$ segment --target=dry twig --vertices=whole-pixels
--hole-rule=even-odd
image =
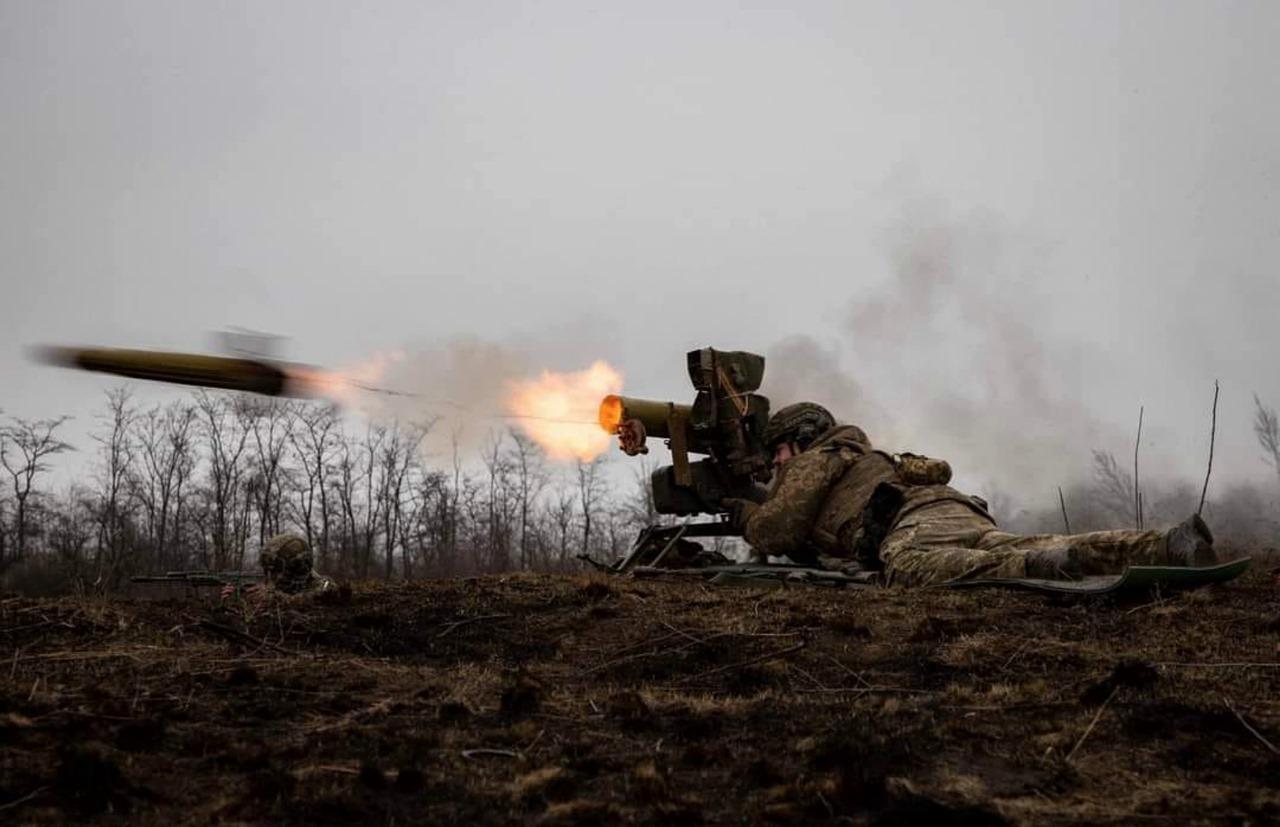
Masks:
[[[1247,730],[1273,754],[1280,755],[1280,750],[1266,738],[1256,729],[1246,721],[1242,714],[1236,709],[1228,698],[1223,697],[1224,704]]]
[[[310,727],[302,730],[302,734],[311,735],[345,729],[357,723],[362,719],[386,712],[393,706],[394,700],[387,698],[369,706],[343,716],[335,721]]]
[[[679,629],[664,621],[661,625],[662,625],[676,635],[683,637],[695,643],[701,644],[706,642],[706,640],[697,637],[690,633],[683,630]]]
[[[1003,664],[1001,668],[1007,670],[1014,660],[1018,658],[1035,639],[1029,637],[1015,650]]]
[[[48,789],[47,787],[39,787],[29,793],[13,801],[0,805],[0,811],[3,811],[15,808],[33,799]]]
[[[297,768],[290,773],[296,777],[303,778],[315,774],[324,772],[355,776],[360,775],[360,769],[356,767],[326,764],[324,765],[309,765]]]
[[[444,628],[436,637],[443,638],[459,627],[478,622],[490,620],[510,618],[511,614],[495,614],[468,618],[448,624]]]
[[[839,687],[816,689],[796,689],[790,690],[798,694],[852,694],[859,698],[864,695],[873,694],[936,695],[938,691],[930,690],[924,690],[896,687],[865,686],[867,687]]]
[[[476,756],[490,755],[507,757],[515,759],[519,759],[521,755],[519,752],[511,750],[488,748],[477,748],[475,749],[463,750],[459,753],[468,760],[474,760]]]
[[[269,648],[291,656],[300,656],[302,654],[266,640],[258,638],[225,625],[202,619],[196,624],[200,627],[213,632],[231,641],[248,644],[261,648]]]
[[[1208,464],[1201,497],[1197,511],[1197,515],[1201,514],[1204,506],[1212,466],[1214,451],[1214,444],[1216,432],[1216,410],[1219,393],[1219,383],[1215,379],[1215,390],[1212,409],[1211,430],[1211,435]]]
[[[1083,744],[1095,727],[1105,710],[1120,688],[1116,685],[1100,707],[1090,723],[1072,749],[1064,759],[1068,764]]]
[[[664,648],[617,657],[580,672],[585,675],[592,674],[611,667],[636,660],[668,654],[676,654],[686,651],[699,645],[704,645],[720,638],[743,634],[731,632],[717,632],[706,638],[700,639],[686,633],[677,631],[677,633],[663,636],[649,641],[653,645],[670,640],[676,637],[683,636],[693,641],[682,646]],[[637,646],[630,646],[618,651],[625,652],[634,650]]]
[[[1140,406],[1140,413],[1138,422],[1137,435],[1135,440],[1134,463],[1134,490],[1135,518],[1136,528],[1142,529],[1143,525],[1141,495],[1141,491],[1139,481],[1139,452],[1144,410],[1144,406]]]
[[[1188,662],[1166,661],[1153,663],[1157,666],[1170,667],[1203,668],[1280,668],[1280,662]]]
[[[22,656],[22,660],[34,659],[58,662],[84,660],[95,660],[117,658],[127,658],[137,662],[142,662],[135,652],[113,651],[98,652],[54,652]]]
[[[863,677],[861,672],[857,672],[833,656],[827,655],[827,659],[851,676],[865,687],[870,688],[872,685]]]
[[[720,667],[688,677],[682,682],[687,682],[704,678],[763,662],[779,657],[790,654],[805,648],[808,642],[802,641],[792,646],[742,661]]]

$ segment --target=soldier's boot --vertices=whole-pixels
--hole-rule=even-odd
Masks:
[[[1074,580],[1083,577],[1083,567],[1080,561],[1078,550],[1073,546],[1064,548],[1048,549],[1034,549],[1027,552],[1025,561],[1027,577],[1035,579],[1064,580]]]
[[[1213,544],[1213,536],[1208,526],[1198,514],[1195,513],[1166,533],[1164,543],[1166,565],[1203,567],[1215,565],[1218,560]]]

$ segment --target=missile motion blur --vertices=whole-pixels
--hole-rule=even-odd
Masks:
[[[317,378],[323,374],[319,369],[271,360],[130,349],[55,346],[36,349],[33,354],[36,359],[48,364],[145,380],[273,396],[309,398],[322,395],[323,388]]]

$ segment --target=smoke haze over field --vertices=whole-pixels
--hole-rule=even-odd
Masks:
[[[964,487],[1052,504],[1056,485],[1087,476],[1094,447],[1130,456],[1139,405],[1145,406],[1143,475],[1199,479],[1204,470],[1213,379],[1222,381],[1215,480],[1272,480],[1251,432],[1252,393],[1280,405],[1280,272],[1280,59],[1273,47],[1280,20],[1277,3],[803,3],[788,11],[728,2],[601,7],[583,3],[382,3],[371,9],[299,2],[0,2],[0,410],[23,417],[75,414],[68,437],[83,448],[108,379],[29,364],[23,347],[44,341],[201,350],[205,331],[235,324],[290,336],[290,358],[325,365],[355,364],[378,351],[403,351],[384,382],[423,397],[362,400],[366,408],[412,420],[466,411],[498,417],[506,383],[544,370],[582,370],[601,358],[621,370],[629,395],[685,399],[684,351],[704,345],[764,352],[775,406],[808,396],[865,425],[879,443],[950,458]],[[184,392],[162,387],[139,391],[149,404]]]

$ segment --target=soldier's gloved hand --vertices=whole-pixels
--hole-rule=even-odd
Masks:
[[[248,586],[243,589],[243,596],[246,601],[256,606],[260,606],[266,602],[271,598],[273,590],[266,585],[260,583],[256,583]]]
[[[721,501],[721,507],[729,512],[731,524],[738,530],[744,530],[747,522],[759,504],[747,499],[737,498],[726,498]]]
[[[255,605],[265,602],[270,596],[270,591],[264,584],[253,584],[239,588],[233,584],[225,584],[220,591],[220,597],[223,602],[237,597]]]

